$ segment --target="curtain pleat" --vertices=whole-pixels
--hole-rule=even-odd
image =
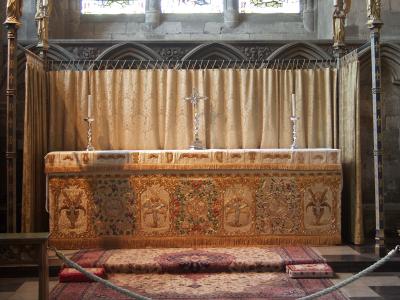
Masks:
[[[361,178],[361,171],[360,114],[360,89],[359,62],[356,51],[346,56],[341,60],[341,64],[339,80],[339,145],[342,153],[343,173],[344,186],[343,189],[343,199],[344,207],[349,220],[351,241],[357,244],[361,244],[364,238],[363,225]]]
[[[47,75],[42,60],[28,51],[26,51],[25,90],[25,107],[23,161],[23,180],[22,191],[23,195],[22,206],[21,228],[22,232],[29,232],[46,231],[48,228],[48,221],[45,209],[46,197],[45,187],[44,158],[48,150],[48,138],[47,126],[48,122],[47,99]]]

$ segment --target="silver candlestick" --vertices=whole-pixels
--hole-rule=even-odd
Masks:
[[[87,133],[87,146],[86,151],[94,151],[95,149],[92,144],[92,123],[94,122],[94,118],[90,117],[87,117],[83,119],[87,122],[88,126]]]
[[[291,116],[290,119],[292,123],[292,144],[290,149],[292,150],[297,149],[297,124],[296,124],[299,119],[300,118],[294,115],[295,116]]]
[[[185,100],[190,101],[193,106],[194,114],[194,139],[193,143],[189,148],[189,149],[194,150],[200,150],[205,149],[199,137],[200,120],[200,116],[198,110],[198,104],[200,100],[206,100],[209,98],[205,96],[200,96],[197,90],[193,88],[193,94],[189,97],[185,97]]]

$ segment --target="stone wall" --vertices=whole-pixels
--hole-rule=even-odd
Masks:
[[[328,41],[332,39],[332,16],[333,8],[332,1],[318,0],[301,0],[301,14],[271,14],[267,15],[251,14],[238,14],[236,0],[226,0],[224,14],[199,14],[195,15],[167,14],[160,14],[158,0],[148,0],[146,14],[138,15],[80,15],[80,0],[55,0],[50,23],[50,39],[94,39],[122,41],[221,41],[244,40],[272,41],[295,40],[306,40],[310,41],[323,40]],[[352,1],[352,8],[346,23],[347,40],[352,41],[364,41],[368,39],[367,17],[365,1]],[[400,33],[400,24],[398,20],[400,16],[400,0],[383,0],[382,17],[385,23],[382,34],[384,40],[398,40]],[[24,10],[23,25],[20,30],[20,41],[34,42],[36,37],[34,22],[35,7],[34,1],[24,0]]]

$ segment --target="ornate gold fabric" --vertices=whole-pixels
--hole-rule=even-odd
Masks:
[[[47,76],[44,67],[43,61],[33,53],[26,51],[26,55],[27,61],[26,65],[25,78],[26,87],[25,94],[25,114],[24,131],[23,172],[23,185],[22,189],[23,193],[22,210],[22,232],[47,231],[48,226],[47,217],[45,210],[45,177],[43,168],[44,162],[44,157],[48,151],[47,136],[48,138],[47,125],[47,101],[48,97]]]
[[[241,245],[276,243],[340,244],[341,171],[339,150],[299,150],[292,152],[288,150],[271,151],[248,150],[168,151],[118,151],[49,153],[46,157],[46,168],[49,178],[50,244],[65,248],[88,247],[115,247]],[[142,165],[141,169],[120,168],[122,165]],[[75,169],[75,165],[85,163],[88,167],[84,169]],[[106,171],[96,168],[100,163],[108,166]],[[190,171],[186,168],[189,159],[192,167]],[[169,165],[175,168],[164,168]]]
[[[290,118],[291,108],[290,97],[295,84],[297,114],[300,118],[297,129],[298,135],[298,146],[305,148],[334,147],[335,121],[336,70],[327,68],[313,70],[238,69],[178,70],[173,69],[151,70],[54,71],[50,72],[50,125],[49,138],[51,151],[86,149],[86,125],[83,120],[87,113],[87,102],[89,90],[93,97],[94,108],[93,113],[93,144],[96,149],[109,150],[178,149],[187,149],[193,142],[193,114],[191,105],[183,99],[191,94],[194,87],[209,100],[199,103],[200,119],[200,138],[207,148],[243,149],[260,148],[288,148],[291,144],[291,125]]]
[[[360,119],[359,63],[356,51],[342,58],[339,80],[339,84],[340,88],[339,93],[339,142],[342,155],[344,183],[343,201],[352,204],[349,213],[351,217],[351,237],[353,242],[357,244],[361,244],[364,238],[363,227],[362,197],[361,182],[361,162]]]

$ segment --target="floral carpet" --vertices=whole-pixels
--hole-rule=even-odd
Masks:
[[[202,248],[198,249],[188,248],[144,249],[125,249],[103,250],[83,250],[74,255],[71,259],[84,267],[104,267],[108,273],[194,273],[201,272],[205,273],[216,272],[269,272],[284,271],[287,264],[307,264],[324,262],[324,259],[316,253],[310,247],[294,246],[287,246],[285,247],[248,247],[226,248]]]
[[[292,279],[284,271],[285,265],[296,263],[302,264],[323,262],[325,260],[308,247],[270,247],[224,248],[210,248],[192,249],[188,248],[170,249],[127,249],[105,250],[82,250],[75,254],[72,259],[85,267],[93,267],[104,266],[108,272],[107,279],[116,285],[153,299],[219,299],[223,300],[252,299],[296,299],[314,293],[332,285],[331,280],[318,278],[306,279]],[[131,299],[98,283],[74,282],[57,284],[50,294],[50,299],[66,300],[77,299]],[[318,299],[334,299],[339,300],[346,299],[339,291]]]
[[[245,273],[216,273],[164,274],[128,274],[118,273],[110,274],[108,278],[112,283],[153,299],[253,299],[296,299],[316,292],[330,286],[330,281],[325,279],[291,279],[285,273],[275,272],[264,273],[254,272]],[[77,299],[130,299],[98,283],[60,283],[52,291],[50,299],[66,300]],[[340,300],[346,299],[341,293],[334,293],[318,299],[333,299]]]

